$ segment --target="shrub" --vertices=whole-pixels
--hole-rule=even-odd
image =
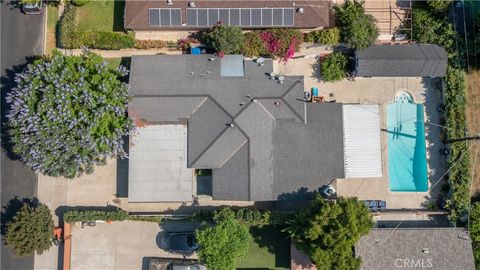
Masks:
[[[248,226],[256,226],[260,227],[266,225],[284,225],[291,218],[292,214],[288,213],[278,212],[272,212],[268,210],[263,210],[248,208],[228,208],[229,210],[203,211],[195,211],[191,219],[192,221],[196,221],[211,222],[216,218],[214,217],[221,215],[222,211],[232,211],[236,219],[241,223]]]
[[[328,55],[321,60],[321,76],[324,81],[330,82],[342,80],[346,75],[347,71],[348,57],[341,53],[333,53]]]
[[[321,265],[323,269],[360,269],[360,259],[354,257],[353,250],[354,246],[361,236],[366,235],[374,224],[371,213],[363,203],[354,198],[340,198],[335,201],[327,201],[317,194],[316,198],[312,201],[310,207],[299,211],[291,221],[289,226],[285,229],[289,234],[295,246],[310,256],[313,263],[317,265]]]
[[[244,34],[244,38],[240,49],[240,53],[248,57],[252,57],[264,56],[268,55],[263,42],[260,36],[260,32],[258,31],[252,31]]]
[[[7,115],[9,132],[13,145],[13,151],[32,169],[51,176],[63,176],[71,178],[84,172],[91,173],[94,165],[104,165],[107,158],[126,157],[123,147],[123,137],[129,133],[133,126],[132,122],[126,114],[129,99],[127,85],[118,79],[126,74],[126,70],[113,70],[100,56],[88,52],[80,56],[65,56],[57,52],[51,59],[38,59],[28,66],[23,72],[16,75],[16,85],[6,98],[10,108]]]
[[[435,11],[438,12],[442,12],[447,11],[450,5],[453,1],[451,0],[427,0],[428,5]]]
[[[52,216],[49,208],[45,205],[41,205],[33,207],[27,204],[24,204],[17,214],[14,216],[12,221],[8,222],[6,226],[6,231],[5,242],[7,246],[11,248],[16,256],[29,256],[37,254],[41,254],[52,246],[51,240],[53,236],[53,230],[54,228]]]
[[[154,49],[164,48],[167,44],[165,41],[161,40],[135,40],[135,42],[134,47],[137,49],[151,49],[156,48]]]
[[[187,50],[191,48],[193,44],[200,44],[200,43],[197,39],[190,37],[186,37],[188,38],[180,39],[177,42],[177,46],[178,46],[183,50]]]
[[[66,4],[64,12],[60,18],[57,25],[58,44],[57,45],[61,48],[71,49],[80,48],[81,44],[77,37],[77,33],[76,28],[77,30],[76,13],[76,7],[68,5]]]
[[[195,171],[195,175],[198,176],[212,176],[212,170],[210,169],[196,169]]]
[[[82,210],[74,210],[68,211],[63,215],[64,222],[71,223],[77,222],[92,221],[98,221],[96,220],[105,221],[109,220],[114,221],[125,221],[128,217],[128,212],[121,209],[106,211]]]
[[[339,25],[342,42],[355,49],[364,49],[373,44],[379,35],[379,31],[374,20],[373,16],[365,14],[362,2],[355,0],[347,0],[341,5],[335,6],[337,24]]]
[[[293,29],[268,29],[260,32],[260,37],[268,54],[273,57],[277,57],[284,61],[287,61],[293,57],[294,53],[299,51],[303,38],[302,34],[299,30]]]
[[[339,43],[340,39],[340,30],[337,28],[330,28],[332,29],[317,30],[309,32],[304,34],[304,41],[309,42],[313,42],[325,45],[334,45]]]
[[[127,48],[133,48],[135,44],[135,41],[132,35],[122,33],[118,32],[96,31],[86,31],[84,32],[76,32],[78,40],[79,38],[79,43],[83,46],[94,49],[100,49],[115,50]]]
[[[412,27],[413,29],[413,34],[412,39],[419,43],[428,44],[436,44],[445,48],[449,56],[449,60],[455,60],[450,62],[450,64],[456,64],[456,60],[457,55],[455,49],[455,41],[457,37],[452,25],[446,19],[437,19],[434,15],[427,11],[422,9],[413,9],[413,16],[414,18]]]
[[[196,237],[201,248],[198,253],[199,258],[202,263],[205,263],[208,269],[217,270],[234,270],[237,262],[245,257],[251,242],[252,238],[247,227],[240,224],[238,222],[235,218],[235,213],[228,208],[224,208],[215,215],[215,227],[206,226],[196,231]]]
[[[76,6],[82,6],[90,2],[92,0],[70,0],[70,4],[71,3]]]
[[[229,54],[238,53],[243,40],[243,33],[239,27],[229,26],[220,23],[216,25],[205,34],[205,39],[206,45],[212,47],[215,51],[224,53]]]

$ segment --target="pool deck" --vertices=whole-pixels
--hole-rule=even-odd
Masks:
[[[386,129],[386,104],[393,102],[398,91],[408,91],[414,98],[414,103],[423,103],[425,111],[425,121],[431,123],[440,123],[440,114],[435,110],[441,100],[438,79],[400,77],[400,78],[387,77],[383,78],[356,78],[353,82],[346,80],[333,83],[326,83],[318,81],[318,65],[315,57],[294,59],[286,64],[279,63],[277,67],[279,73],[287,75],[303,75],[305,79],[305,90],[315,86],[319,88],[319,95],[325,97],[326,101],[334,100],[341,103],[380,104],[380,125],[382,129]],[[336,189],[339,196],[353,196],[363,200],[373,199],[386,201],[388,208],[396,209],[405,208],[424,208],[427,203],[437,197],[444,180],[439,180],[446,170],[446,163],[445,158],[439,155],[439,149],[443,148],[441,141],[441,129],[437,126],[426,124],[427,153],[429,181],[429,187],[435,186],[428,192],[391,192],[389,188],[388,167],[387,134],[383,131],[381,137],[382,155],[383,177],[379,178],[343,179],[336,179]]]

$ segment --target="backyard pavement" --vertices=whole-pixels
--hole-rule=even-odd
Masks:
[[[338,82],[330,83],[321,82],[319,78],[320,74],[319,69],[318,58],[310,56],[315,53],[313,47],[306,58],[299,58],[293,59],[286,63],[278,63],[276,72],[285,75],[303,75],[305,79],[305,91],[310,90],[313,86],[318,87],[320,96],[324,96],[327,102],[333,102],[363,104],[380,104],[380,125],[382,129],[386,129],[386,104],[393,102],[398,91],[407,91],[413,95],[415,103],[424,103],[425,111],[428,168],[429,178],[429,188],[434,187],[431,192],[389,192],[388,175],[387,135],[382,131],[381,140],[383,167],[383,177],[377,178],[351,179],[337,179],[335,184],[338,196],[354,196],[364,200],[386,200],[388,208],[423,208],[427,202],[436,197],[444,182],[441,177],[446,170],[446,162],[444,157],[438,154],[440,149],[444,147],[441,141],[441,129],[434,124],[440,124],[440,114],[436,110],[437,106],[441,101],[441,93],[437,79],[403,77],[369,78],[356,78],[353,82],[346,79]],[[317,55],[325,53],[325,49],[318,48]]]
[[[98,223],[93,227],[87,227],[81,228],[79,222],[72,227],[72,242],[71,265],[72,269],[81,270],[99,270],[106,269],[129,270],[148,269],[148,257],[182,258],[184,255],[167,252],[159,248],[159,238],[163,231],[184,231],[193,230],[199,225],[196,223],[182,223],[168,224],[165,226],[150,222],[143,222],[123,221],[110,224],[104,223]],[[186,257],[190,259],[196,259],[196,255]]]

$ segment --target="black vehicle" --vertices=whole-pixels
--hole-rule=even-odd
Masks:
[[[192,253],[198,250],[199,246],[196,242],[195,236],[195,232],[172,232],[163,234],[161,238],[160,243],[161,248],[171,252]]]
[[[43,2],[40,0],[36,1],[34,1],[26,2],[22,3],[21,8],[23,13],[29,15],[37,15],[42,14],[43,10]]]

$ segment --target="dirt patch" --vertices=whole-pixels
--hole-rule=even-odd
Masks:
[[[476,70],[467,75],[467,83],[468,87],[467,92],[467,106],[466,111],[467,123],[470,134],[480,134],[480,70]],[[472,159],[472,163],[474,167],[473,181],[472,186],[472,194],[478,196],[480,193],[480,141],[477,140],[473,146],[471,151]]]

